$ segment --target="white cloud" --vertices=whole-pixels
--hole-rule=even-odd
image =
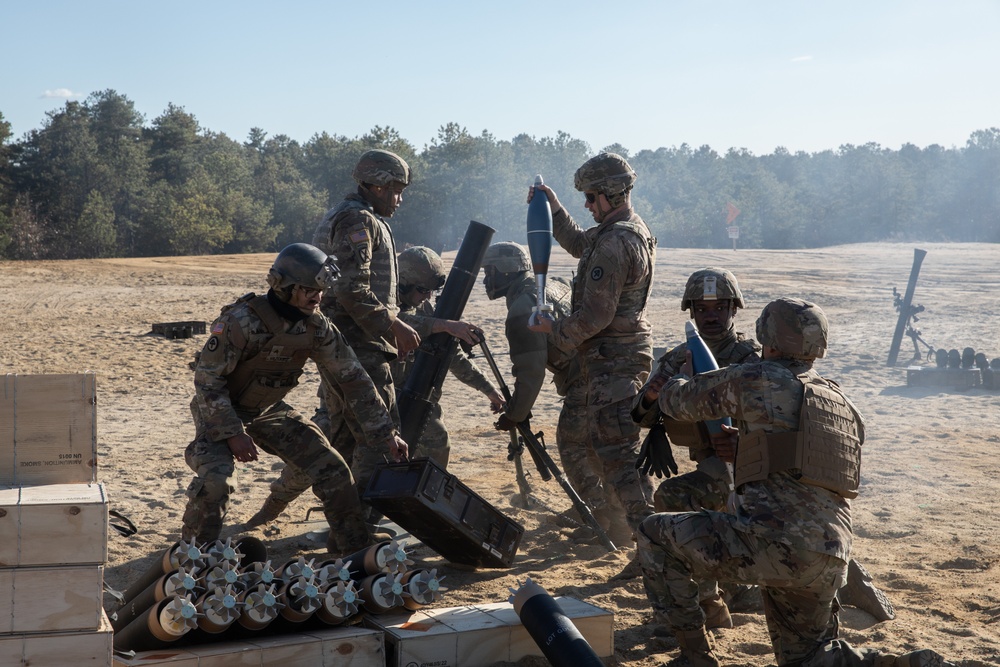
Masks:
[[[801,56],[793,57],[790,62],[798,62],[811,61],[814,57],[810,55],[804,55],[806,56]]]
[[[83,93],[75,93],[66,88],[59,88],[51,90],[46,90],[40,97],[44,99],[46,98],[51,99],[69,99],[77,97],[82,97]]]

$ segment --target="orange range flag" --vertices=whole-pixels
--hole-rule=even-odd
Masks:
[[[727,212],[726,225],[728,226],[740,215],[741,211],[735,206],[731,203],[727,203]]]

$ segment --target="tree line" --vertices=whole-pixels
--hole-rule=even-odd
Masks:
[[[525,195],[536,173],[541,173],[583,227],[592,223],[572,185],[575,169],[596,152],[585,142],[563,133],[541,139],[524,133],[505,141],[485,131],[475,136],[454,122],[441,126],[435,139],[419,150],[391,127],[377,127],[354,139],[324,132],[303,143],[255,127],[242,142],[202,127],[194,115],[173,103],[149,124],[126,96],[107,89],[48,113],[41,127],[16,140],[0,111],[0,259],[53,259],[270,252],[296,241],[310,241],[320,216],[356,187],[350,175],[359,156],[371,147],[395,151],[410,163],[415,176],[393,221],[398,243],[428,245],[440,251],[457,248],[470,219],[495,227],[497,240],[524,241]],[[730,149],[722,155],[708,146],[679,146],[634,152],[618,144],[602,148],[625,155],[639,176],[632,202],[664,247],[728,248],[727,211],[738,210],[739,248],[801,248],[876,240],[1000,242],[1000,128],[974,131],[963,147],[905,145],[894,151],[873,143],[809,153],[778,149],[760,157],[745,149]]]

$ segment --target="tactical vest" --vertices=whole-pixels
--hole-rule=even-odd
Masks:
[[[642,221],[627,220],[612,223],[597,233],[592,244],[583,251],[579,263],[579,274],[573,279],[571,308],[573,313],[580,309],[586,280],[591,276],[591,258],[601,236],[615,230],[623,229],[631,232],[638,236],[647,250],[650,267],[652,267],[655,260],[655,248],[656,240]],[[625,286],[620,296],[614,318],[623,318],[631,322],[637,320],[644,311],[652,286],[652,270],[643,283]]]
[[[831,490],[846,498],[856,498],[860,482],[860,468],[861,446],[864,439],[863,420],[855,407],[836,386],[811,371],[798,376],[803,385],[803,399],[800,416],[799,430],[777,433],[753,432],[740,437],[734,475],[737,491],[748,482],[765,480],[769,473],[796,469],[800,474],[799,481]]]
[[[295,334],[285,333],[286,321],[279,316],[264,296],[255,296],[246,304],[263,322],[266,329],[273,334],[256,355],[239,363],[234,371],[226,377],[227,388],[234,408],[241,413],[259,414],[282,399],[297,385],[304,366],[315,344],[316,325],[313,318],[309,318],[304,332]]]
[[[358,195],[351,195],[331,211],[325,221],[329,228],[327,245],[333,255],[346,249],[332,247],[331,243],[339,223],[350,213],[365,211],[372,222],[371,239],[372,256],[369,263],[369,288],[377,300],[392,312],[398,312],[397,280],[398,272],[396,252],[393,236],[387,223],[375,214],[370,204]],[[369,336],[340,305],[331,291],[323,299],[323,311],[328,315],[350,344],[356,347],[367,347],[394,352],[383,340],[371,340]]]

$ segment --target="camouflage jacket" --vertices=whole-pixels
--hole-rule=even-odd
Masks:
[[[578,379],[580,375],[578,363],[573,353],[561,350],[553,344],[551,336],[530,331],[527,327],[529,317],[537,303],[537,281],[527,273],[522,281],[511,284],[506,293],[507,315],[505,325],[505,332],[509,347],[513,375],[515,379],[511,399],[506,409],[507,416],[517,423],[527,418],[541,390],[547,369],[553,373],[553,381],[560,396],[564,396],[570,384]],[[553,306],[553,312],[557,321],[570,313],[570,291],[564,282],[550,280],[546,286],[546,301]]]
[[[797,375],[809,371],[811,364],[789,359],[777,359],[734,365],[690,378],[677,374],[666,384],[659,396],[659,406],[664,415],[683,421],[698,421],[729,416],[740,421],[741,433],[760,431],[775,433],[798,430],[804,388]],[[834,492],[798,481],[798,473],[793,469],[769,474],[766,480],[744,484],[741,504],[737,515],[744,530],[760,537],[789,545],[794,549],[827,554],[846,561],[849,557],[852,539],[850,501]]]
[[[704,339],[720,368],[735,364],[760,361],[760,346],[756,341],[732,327],[717,340]],[[657,362],[652,373],[649,377],[653,378],[663,370],[669,376],[676,375],[686,360],[687,346],[684,342],[665,353]],[[643,388],[636,397],[633,404],[632,413],[633,419],[642,426],[648,428],[656,424],[663,416],[655,403],[649,406],[643,404]]]
[[[350,194],[337,206],[328,212],[315,231],[313,244],[335,259],[341,273],[336,285],[323,299],[322,309],[353,347],[382,350],[391,358],[396,354],[395,343],[388,331],[398,312],[397,295],[397,268],[394,238],[388,223],[375,213],[365,199],[358,194]]]
[[[198,434],[205,433],[211,441],[220,441],[244,432],[244,425],[252,422],[256,414],[239,414],[230,397],[226,378],[243,364],[250,363],[275,335],[249,304],[255,295],[249,294],[223,309],[211,328],[211,334],[196,362],[194,378],[195,392],[191,405]],[[364,428],[366,438],[375,443],[387,442],[394,433],[393,423],[371,380],[344,338],[324,315],[318,313],[292,324],[282,319],[288,334],[302,334],[312,329],[314,338],[306,356],[314,360],[322,377],[331,389],[337,393]],[[303,362],[290,361],[288,365],[301,367]]]
[[[494,386],[479,368],[459,346],[450,363],[449,370],[461,382],[485,394],[497,391]],[[417,331],[423,341],[430,336],[434,321],[433,312],[434,308],[428,301],[424,301],[418,309],[401,302],[399,317]],[[391,363],[391,371],[394,384],[397,389],[402,389],[413,366],[412,358],[399,358]],[[436,403],[440,398],[440,390],[432,398]]]
[[[563,248],[579,260],[573,291],[571,316],[555,323],[552,340],[556,346],[567,351],[599,344],[602,340],[613,339],[619,342],[649,342],[651,329],[646,313],[646,303],[652,283],[655,258],[655,241],[642,219],[631,209],[627,209],[584,231],[562,207],[553,217],[553,235]]]

